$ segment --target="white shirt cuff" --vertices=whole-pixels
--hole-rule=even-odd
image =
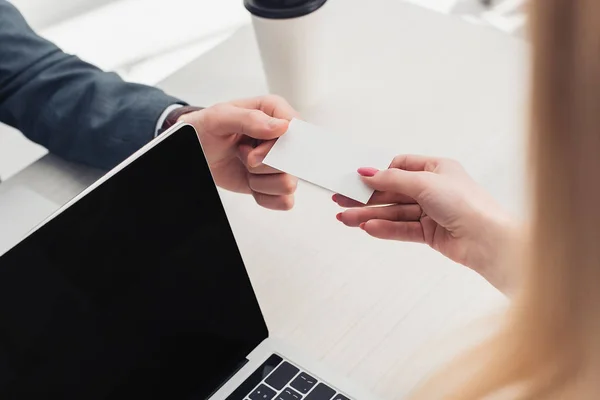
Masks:
[[[179,104],[173,104],[165,109],[158,119],[155,130],[154,137],[156,137],[157,136],[165,121],[168,116],[172,111],[181,107],[183,107],[183,105]]]

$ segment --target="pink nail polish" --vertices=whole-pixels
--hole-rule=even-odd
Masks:
[[[365,230],[365,227],[366,223],[362,223],[359,225],[360,229]]]
[[[332,197],[332,201],[336,202],[337,204],[337,197],[335,196],[337,196],[335,193]]]
[[[342,213],[338,213],[336,216],[336,219],[341,222],[342,220]]]
[[[375,168],[369,167],[362,167],[357,170],[357,171],[361,176],[366,177],[373,177],[379,170]]]

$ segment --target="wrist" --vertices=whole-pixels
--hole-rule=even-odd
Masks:
[[[175,109],[169,112],[162,125],[160,131],[159,129],[159,134],[165,131],[170,128],[174,125],[181,121],[182,117],[187,114],[193,112],[198,111],[203,109],[202,107],[192,106],[183,106]]]
[[[484,219],[483,233],[480,237],[480,253],[482,256],[472,268],[498,289],[506,294],[512,293],[520,280],[518,276],[520,262],[519,255],[519,245],[522,234],[521,227],[518,222],[509,216],[503,213],[498,213],[490,218]]]

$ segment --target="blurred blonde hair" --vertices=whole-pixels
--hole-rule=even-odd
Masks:
[[[600,0],[534,0],[529,6],[533,55],[533,70],[530,135],[529,139],[532,195],[532,217],[522,269],[523,281],[515,296],[504,327],[492,338],[461,356],[433,377],[413,394],[416,399],[583,399],[600,398]]]

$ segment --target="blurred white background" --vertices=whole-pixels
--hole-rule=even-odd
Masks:
[[[149,84],[155,84],[227,38],[241,26],[249,22],[249,17],[240,0],[126,0],[11,0],[23,13],[33,28],[43,36],[55,42],[67,52],[74,54],[107,70],[115,71],[127,80]],[[473,23],[485,24],[510,34],[523,35],[525,17],[522,12],[523,0],[494,0],[491,7],[485,8],[479,0],[397,0],[411,2],[436,11],[454,15]],[[17,131],[0,126],[0,179],[6,179],[45,154],[45,150],[28,142]]]

